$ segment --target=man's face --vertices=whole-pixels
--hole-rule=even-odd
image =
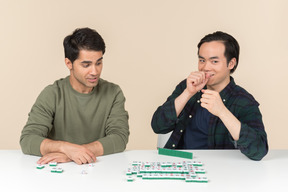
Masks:
[[[103,55],[102,51],[101,51],[80,50],[78,58],[73,62],[73,65],[71,62],[68,58],[65,58],[65,62],[70,71],[70,82],[73,88],[77,91],[81,93],[88,93],[92,91],[94,87],[98,84],[102,69],[103,65]]]
[[[205,72],[206,76],[210,77],[208,82],[207,83],[207,88],[210,89],[214,90],[219,92],[227,86],[230,81],[230,70],[234,67],[235,63],[233,58],[227,67],[227,60],[225,56],[224,55],[225,51],[225,47],[223,43],[219,41],[213,41],[211,42],[207,42],[202,44],[199,49],[199,53],[198,70],[201,71]]]

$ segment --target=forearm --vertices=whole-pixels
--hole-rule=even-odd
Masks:
[[[43,156],[49,153],[59,152],[62,153],[66,154],[65,153],[64,147],[65,148],[64,146],[69,142],[61,141],[56,141],[49,139],[44,139],[41,144],[40,147],[40,151]]]
[[[84,144],[83,146],[89,149],[95,156],[95,157],[100,156],[102,156],[104,153],[103,145],[98,141],[94,141],[94,142],[88,144]]]
[[[179,116],[181,112],[184,108],[186,104],[189,100],[194,94],[190,94],[187,90],[186,88],[175,100],[175,109],[177,117]]]
[[[219,117],[226,127],[230,133],[232,137],[235,141],[239,140],[241,127],[241,122],[225,107],[221,114],[220,113]]]

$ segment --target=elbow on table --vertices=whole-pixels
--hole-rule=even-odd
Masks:
[[[32,154],[30,150],[28,149],[30,148],[28,144],[27,145],[27,141],[26,143],[24,138],[21,138],[20,143],[21,149],[23,153],[23,154],[30,155]]]
[[[242,153],[246,155],[249,159],[256,161],[260,161],[267,155],[268,151],[268,144],[265,148],[265,150],[261,151],[257,151],[256,153],[250,154],[245,154],[243,151]]]
[[[23,153],[23,154],[30,155],[42,156],[42,154],[40,152],[40,145],[38,148],[36,144],[32,144],[30,141],[30,139],[23,137],[25,138],[21,138],[20,141],[20,146]]]

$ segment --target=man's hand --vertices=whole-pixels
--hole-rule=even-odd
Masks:
[[[94,156],[102,156],[104,153],[103,145],[98,141],[94,141],[94,142],[86,144],[81,145],[85,147],[88,149],[92,152],[93,152]]]
[[[218,92],[210,90],[202,90],[202,98],[200,99],[202,107],[207,109],[208,111],[214,115],[219,117],[220,115],[225,109],[226,108]]]
[[[205,86],[208,81],[210,77],[210,75],[205,73],[206,72],[201,71],[197,71],[195,72],[191,72],[186,81],[187,87],[187,91],[192,95],[199,91]]]
[[[65,143],[63,146],[63,151],[67,156],[67,157],[75,162],[75,163],[80,164],[91,163],[96,161],[96,157],[91,150],[90,151],[87,147],[79,145],[66,142]]]
[[[40,158],[37,162],[37,164],[47,164],[51,162],[55,162],[60,163],[70,162],[72,160],[68,158],[64,153],[56,152],[54,153],[49,153]]]
[[[65,155],[71,160],[78,164],[82,164],[95,162],[96,160],[96,155],[98,154],[94,154],[92,150],[87,146],[83,145],[79,145],[63,141],[56,141],[49,139],[44,139],[41,144],[40,147],[40,151],[43,156],[43,157],[49,154],[54,153],[61,153]]]
[[[207,109],[209,112],[218,117],[219,117],[226,127],[235,141],[239,140],[241,127],[241,122],[227,109],[222,100],[219,93],[215,91],[209,90],[202,90],[203,94],[202,93],[202,98],[200,99],[202,107]]]
[[[177,118],[181,112],[190,98],[194,95],[204,87],[208,81],[211,75],[202,71],[195,71],[197,72],[193,72],[187,77],[186,82],[186,88],[175,100],[175,107]]]

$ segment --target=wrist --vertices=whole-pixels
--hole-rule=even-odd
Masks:
[[[68,142],[64,141],[58,141],[59,143],[59,148],[60,152],[66,154]]]
[[[223,107],[219,112],[219,114],[215,116],[217,116],[222,120],[226,118],[224,117],[226,117],[230,114],[228,113],[232,113],[225,107]]]
[[[99,141],[95,141],[93,142],[88,144],[84,144],[83,146],[90,150],[96,157],[98,156],[102,156],[104,152],[104,150],[102,145]]]
[[[187,101],[194,95],[198,92],[195,91],[191,92],[186,88],[183,92],[183,94],[182,92],[183,97],[187,99]]]

